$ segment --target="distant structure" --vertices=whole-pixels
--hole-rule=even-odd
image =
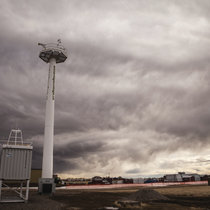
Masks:
[[[27,202],[29,193],[29,186],[31,170],[32,154],[32,150],[33,148],[31,143],[24,143],[23,140],[22,135],[22,131],[18,129],[12,129],[9,136],[7,143],[2,145],[1,161],[0,170],[0,202]],[[10,189],[15,192],[17,196],[8,197],[4,197],[2,193],[2,186],[6,187]],[[20,184],[20,187],[15,190],[7,184],[11,182],[12,182],[14,186]],[[26,189],[25,194],[24,196],[22,188],[24,183],[26,183]]]
[[[54,192],[55,188],[53,176],[53,148],[54,126],[54,113],[55,91],[55,79],[56,67],[56,63],[60,63],[64,62],[67,58],[67,52],[65,48],[61,45],[61,41],[62,40],[58,39],[57,43],[53,43],[45,44],[39,43],[37,44],[43,47],[43,48],[40,52],[39,56],[44,62],[49,63],[49,67],[48,80],[47,89],[46,108],[45,119],[44,142],[43,152],[42,173],[42,177],[39,182],[39,192],[42,193],[50,193]]]
[[[201,181],[201,179],[200,175],[194,173],[188,174],[187,174],[184,172],[178,172],[178,174],[167,174],[162,178],[164,178],[164,182],[184,182],[197,181]]]

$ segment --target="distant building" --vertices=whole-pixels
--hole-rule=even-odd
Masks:
[[[210,177],[209,175],[201,175],[200,177],[201,181],[208,181],[208,177],[209,179]]]
[[[185,174],[183,175],[182,176],[182,181],[185,182],[195,181],[193,176]]]
[[[182,174],[182,177],[184,182],[197,181],[201,181],[200,175],[196,174]]]
[[[196,174],[187,174],[191,176],[192,176],[194,180],[192,181],[201,181],[201,179],[200,175]]]
[[[127,178],[123,178],[123,183],[129,184],[133,183],[133,179]]]
[[[181,174],[168,174],[164,176],[164,182],[182,182],[183,181],[182,176]]]
[[[140,184],[144,183],[144,179],[142,178],[134,178],[133,181],[134,184]]]
[[[186,182],[195,181],[199,181],[201,180],[200,175],[196,174],[185,174],[185,172],[180,172],[177,174],[168,174],[164,176],[164,182]]]
[[[91,179],[79,178],[68,178],[64,180],[59,180],[62,185],[86,185],[91,182]]]
[[[113,179],[112,182],[112,184],[123,184],[124,182],[124,180],[122,179]]]
[[[103,178],[99,176],[95,176],[92,178],[92,182],[90,183],[95,184],[103,184]]]

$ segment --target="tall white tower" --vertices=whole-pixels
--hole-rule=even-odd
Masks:
[[[48,83],[47,88],[46,107],[45,120],[44,141],[43,153],[42,172],[42,178],[43,180],[52,179],[53,177],[53,147],[54,125],[54,113],[55,91],[55,79],[56,67],[56,63],[60,63],[64,62],[67,58],[67,54],[66,50],[61,44],[60,38],[57,43],[44,44],[38,43],[39,46],[40,44],[43,48],[40,52],[39,57],[44,61],[49,64]],[[41,192],[43,192],[43,189],[41,189]]]

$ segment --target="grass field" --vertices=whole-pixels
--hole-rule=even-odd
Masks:
[[[28,203],[14,203],[0,204],[0,209],[5,210],[43,210],[76,210],[83,209],[88,210],[95,209],[99,209],[103,207],[111,207],[115,205],[115,201],[120,200],[127,197],[133,193],[140,189],[140,187],[136,188],[107,189],[87,190],[57,190],[54,196],[50,197],[46,195],[40,195],[34,190],[30,191],[30,194]],[[205,185],[201,186],[180,186],[155,187],[151,188],[170,199],[163,201],[156,201],[144,202],[139,209],[148,210],[190,210],[210,210],[210,186]]]

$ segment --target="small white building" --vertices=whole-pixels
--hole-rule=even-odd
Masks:
[[[201,179],[200,175],[196,174],[187,174],[189,175],[193,177],[194,177],[194,181],[201,181]]]
[[[164,176],[164,182],[182,182],[183,180],[181,174],[168,174]]]
[[[112,180],[112,184],[123,184],[123,180]]]
[[[134,184],[143,184],[144,183],[144,179],[142,178],[134,178],[133,181]]]
[[[196,174],[185,174],[185,172],[180,172],[177,174],[169,174],[164,176],[164,182],[184,182],[195,181],[199,181],[201,180],[200,175]]]

